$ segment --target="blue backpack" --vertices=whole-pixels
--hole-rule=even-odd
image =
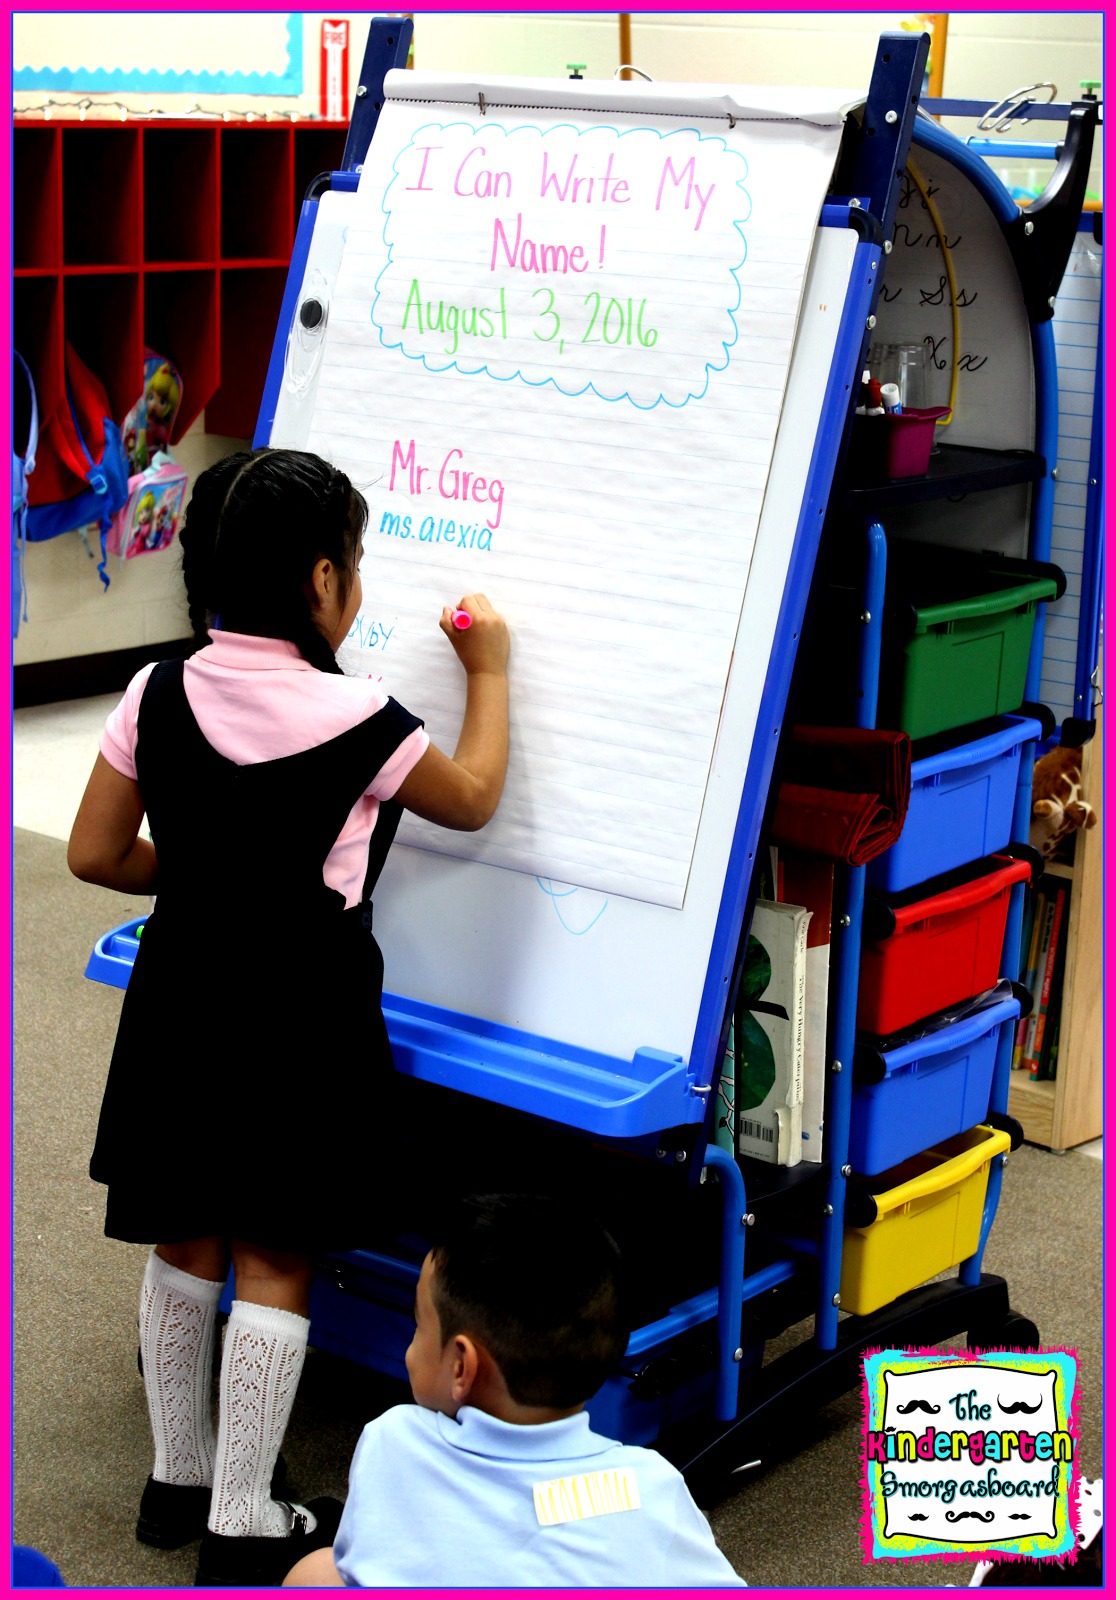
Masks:
[[[60,535],[96,524],[100,529],[101,556],[97,569],[104,587],[108,587],[106,536],[114,516],[127,501],[129,469],[118,426],[110,418],[107,392],[67,340],[65,351],[65,392],[51,414],[41,419],[36,475],[29,483],[26,539],[37,543]]]
[[[27,364],[18,352],[14,352],[13,441],[12,485],[13,513],[12,586],[12,638],[17,638],[21,620],[27,620],[25,585],[25,549],[28,514],[28,480],[34,469],[38,437],[38,407],[34,384]]]

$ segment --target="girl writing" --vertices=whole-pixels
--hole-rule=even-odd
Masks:
[[[334,658],[363,600],[358,568],[368,507],[345,475],[310,453],[263,449],[226,458],[198,477],[182,534],[183,574],[199,652],[142,670],[111,717],[69,840],[68,865],[79,878],[132,894],[157,894],[124,1001],[89,1172],[107,1186],[106,1235],[151,1245],[141,1294],[139,1342],[156,1459],[140,1503],[137,1538],[170,1549],[202,1536],[197,1585],[275,1584],[302,1554],[332,1541],[341,1505],[323,1498],[300,1507],[272,1498],[271,1481],[305,1355],[312,1256],[359,1245],[376,1207],[375,1176],[392,1141],[390,1050],[381,1009],[383,961],[372,933],[371,892],[403,807],[447,828],[477,830],[493,815],[502,791],[507,758],[507,628],[482,594],[461,598],[472,626],[455,629],[448,605],[439,623],[466,673],[466,711],[453,759],[430,744],[420,721],[368,680],[344,677]],[[221,1364],[217,1428],[210,1414],[209,1385],[218,1301],[231,1259],[237,1284]]]

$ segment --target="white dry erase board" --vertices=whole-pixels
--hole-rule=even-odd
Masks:
[[[1047,608],[1040,699],[1052,709],[1059,720],[1084,714],[1076,699],[1081,609],[1090,602],[1082,590],[1086,558],[1091,443],[1093,434],[1098,340],[1100,336],[1102,250],[1090,233],[1078,233],[1056,298],[1053,327],[1058,373],[1058,475],[1053,507],[1050,559],[1066,573],[1067,584],[1064,604]]]
[[[499,814],[479,835],[454,835],[406,817],[376,893],[388,991],[624,1059],[645,1045],[688,1059],[806,477],[851,271],[854,235],[817,226],[840,140],[841,108],[818,93],[499,79],[462,83],[443,76],[393,73],[356,196],[329,196],[306,270],[329,303],[323,344],[310,362],[293,340],[270,441],[316,449],[350,474],[369,500],[363,609],[340,656],[348,671],[374,674],[452,753],[464,703],[463,676],[436,624],[444,604],[479,589],[507,616],[512,635],[511,765]]]

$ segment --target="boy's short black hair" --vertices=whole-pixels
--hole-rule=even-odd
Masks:
[[[535,1195],[484,1195],[465,1199],[447,1218],[432,1246],[432,1294],[444,1342],[459,1333],[467,1333],[483,1344],[498,1365],[512,1399],[520,1404],[565,1409],[584,1403],[595,1393],[624,1354],[629,1332],[624,1304],[619,1251],[613,1239],[598,1221],[573,1202]]]

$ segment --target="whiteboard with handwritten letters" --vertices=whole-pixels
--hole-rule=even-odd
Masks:
[[[271,440],[316,449],[350,474],[369,500],[361,611],[340,656],[345,670],[377,676],[452,753],[464,707],[464,680],[436,624],[443,604],[479,589],[507,616],[513,640],[510,769],[498,816],[477,835],[452,834],[406,816],[376,896],[389,991],[628,1058],[641,1044],[688,1055],[813,443],[851,268],[853,236],[817,227],[841,136],[837,97],[679,86],[454,80],[391,73],[383,110],[353,202],[331,221],[329,318],[309,406],[295,384],[279,398]]]
[[[1090,233],[1078,232],[1056,299],[1052,323],[1058,370],[1058,475],[1053,504],[1050,559],[1065,572],[1067,581],[1064,603],[1047,612],[1040,696],[1060,720],[1085,714],[1086,708],[1077,701],[1077,670],[1083,594],[1093,431],[1101,318],[1102,249]]]

